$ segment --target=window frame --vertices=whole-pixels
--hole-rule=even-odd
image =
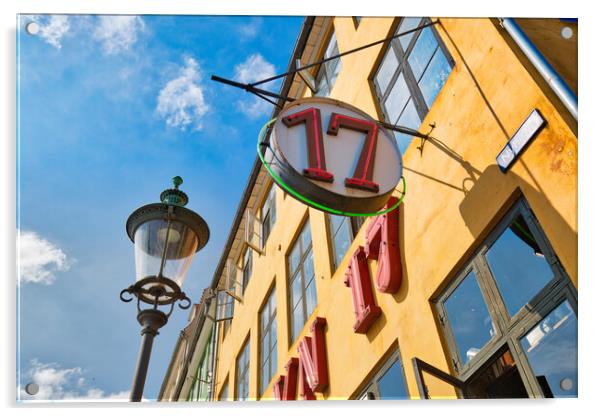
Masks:
[[[278,332],[277,313],[278,315],[276,285],[273,283],[263,304],[259,309],[258,320],[259,324],[258,339],[259,352],[258,369],[258,398],[265,394],[272,378],[277,374],[278,368]],[[275,343],[272,348],[270,341],[270,350],[264,360],[263,339],[267,336],[271,337],[271,326],[275,324],[276,330],[276,338]],[[263,372],[264,364],[272,361],[272,354],[275,354],[276,362],[276,368],[274,368],[269,380],[263,380]],[[272,297],[274,302],[274,309],[268,318],[267,332],[263,333],[264,328],[262,324],[263,320],[263,314]],[[265,381],[265,389],[263,384]]]
[[[411,101],[414,105],[419,118],[421,122],[423,121],[430,110],[419,86],[420,79],[416,79],[407,58],[412,54],[417,40],[424,30],[429,30],[433,33],[437,46],[426,64],[422,73],[421,77],[425,74],[428,67],[439,49],[441,50],[449,65],[452,71],[455,66],[455,62],[438,32],[433,26],[430,26],[414,32],[409,36],[412,36],[405,52],[402,47],[400,37],[396,38],[387,43],[383,46],[381,58],[377,62],[370,79],[370,83],[378,105],[377,106],[383,120],[391,124],[396,124],[398,120],[391,120],[388,115],[385,107],[385,103],[397,81],[399,76],[403,76],[408,88],[410,95],[408,103]],[[397,61],[397,66],[385,91],[381,91],[376,79],[382,67],[384,60],[391,47]],[[396,33],[399,29],[405,17],[394,21],[392,34]],[[431,18],[427,17],[423,17],[417,26],[421,26],[428,23],[432,22]],[[406,107],[404,105],[399,114],[401,115]]]
[[[380,392],[378,384],[380,380],[392,367],[396,361],[399,361],[401,369],[401,376],[405,381],[406,395],[406,399],[411,399],[408,388],[408,380],[406,376],[401,354],[399,348],[395,348],[392,352],[385,354],[385,358],[384,361],[380,361],[375,367],[376,371],[368,380],[364,382],[364,386],[356,397],[357,400],[383,400],[380,396]],[[366,397],[372,392],[373,398]]]
[[[526,389],[531,397],[544,397],[526,356],[520,344],[521,338],[537,325],[545,316],[567,299],[577,317],[577,292],[572,282],[562,267],[534,214],[523,197],[520,197],[488,234],[472,256],[464,265],[442,292],[433,299],[438,326],[442,331],[446,353],[452,364],[454,375],[468,386],[486,368],[502,349],[507,348],[512,355]],[[543,253],[554,275],[553,279],[545,285],[512,317],[508,315],[505,305],[485,257],[486,253],[519,215],[523,216]],[[482,294],[496,329],[496,335],[489,340],[472,359],[462,366],[458,350],[445,308],[443,304],[471,271],[474,271]]]
[[[301,334],[302,330],[297,334],[294,333],[294,319],[295,305],[293,302],[293,290],[292,283],[297,273],[300,273],[301,283],[301,288],[302,292],[300,302],[302,303],[304,322],[301,328],[307,324],[309,318],[317,306],[317,302],[313,310],[309,312],[307,310],[307,297],[306,293],[307,283],[303,265],[310,252],[313,260],[313,242],[311,236],[311,231],[309,215],[305,215],[295,235],[285,256],[287,284],[287,320],[290,331],[288,339],[290,347]],[[300,243],[304,228],[308,227],[310,235],[310,243],[306,249],[301,253],[298,264],[294,271],[290,269],[290,256],[299,241]],[[315,288],[317,301],[317,290],[315,270],[315,262],[312,266],[314,271],[313,284]]]

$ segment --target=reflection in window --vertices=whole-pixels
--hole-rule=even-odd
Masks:
[[[453,292],[448,299],[444,301],[444,305],[456,344],[461,364],[464,365],[477,355],[480,350],[496,333],[491,317],[486,305],[474,272],[470,272]]]
[[[368,383],[364,391],[358,398],[361,400],[395,400],[408,399],[409,397],[405,378],[399,355],[397,352],[391,356]]]
[[[432,27],[428,27],[405,35],[390,42],[373,80],[378,97],[387,122],[411,128],[418,129],[451,71],[453,63],[443,44]],[[405,17],[401,22],[396,32],[398,34],[428,23],[429,19],[413,17]],[[413,137],[406,135],[396,134],[399,148],[402,154],[406,150]]]
[[[340,71],[341,62],[340,58],[336,58],[322,64],[319,69],[316,78],[317,91],[314,96],[324,97],[329,95],[336,81],[337,76]],[[329,40],[323,59],[325,59],[339,54],[335,33],[333,32]]]
[[[290,316],[292,327],[291,340],[296,339],[309,316],[313,311],[317,302],[313,263],[313,257],[309,225],[309,221],[306,221],[300,234],[295,241],[287,259],[289,280]]]
[[[499,290],[510,316],[512,316],[517,312],[539,292],[554,277],[553,273],[526,222],[522,215],[519,215],[486,253],[486,257]]]
[[[246,251],[244,259],[243,267],[242,280],[242,289],[243,295],[251,276],[252,272],[252,251],[249,247]]]
[[[396,359],[394,363],[378,381],[379,398],[382,400],[392,400],[407,399],[408,397],[407,388],[401,365],[400,360]]]
[[[526,335],[521,340],[521,344],[542,391],[545,397],[577,397],[577,319],[570,303],[566,300],[546,316]]]

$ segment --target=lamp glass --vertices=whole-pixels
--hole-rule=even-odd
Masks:
[[[134,235],[136,268],[136,279],[140,280],[150,276],[156,276],[161,275],[174,281],[181,287],[198,245],[198,238],[195,232],[184,223],[176,220],[154,219],[141,224],[136,230]],[[160,269],[163,262],[163,270]]]

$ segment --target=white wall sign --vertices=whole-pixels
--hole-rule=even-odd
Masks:
[[[271,151],[267,150],[265,157],[271,168],[284,184],[309,200],[334,210],[350,213],[367,214],[381,210],[398,184],[402,173],[401,156],[393,134],[380,126],[368,114],[343,102],[324,98],[309,98],[296,101],[284,108],[275,122],[270,139]]]

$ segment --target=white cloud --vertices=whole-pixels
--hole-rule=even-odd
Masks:
[[[160,92],[158,97],[156,111],[165,119],[168,126],[181,128],[183,130],[192,124],[194,130],[198,130],[202,128],[202,118],[207,111],[209,111],[209,106],[205,101],[203,88],[200,83],[201,76],[199,66],[195,59],[189,57],[185,59],[185,66],[180,68],[178,76],[168,82]]]
[[[49,285],[53,283],[56,279],[54,271],[67,271],[75,261],[72,259],[68,259],[66,255],[62,250],[32,231],[24,231],[18,230],[18,237],[19,269],[19,283],[39,283]]]
[[[32,17],[32,20],[36,22],[39,26],[39,30],[37,34],[39,36],[45,41],[56,48],[61,50],[61,40],[65,34],[69,31],[70,26],[69,17],[64,15],[37,15]]]
[[[251,40],[256,37],[259,32],[262,23],[262,19],[258,17],[254,17],[246,24],[238,25],[237,29],[239,32],[242,41],[246,41]]]
[[[85,372],[81,367],[67,368],[62,368],[59,364],[55,363],[44,364],[35,359],[31,361],[31,367],[21,377],[24,384],[19,386],[19,396],[21,400],[38,400],[85,401],[128,401],[130,392],[129,390],[113,393],[107,393],[100,389],[88,386],[86,380],[83,376]],[[38,392],[34,395],[26,393],[25,386],[30,383],[35,383],[39,388]]]
[[[145,24],[141,17],[137,16],[115,16],[98,16],[99,23],[93,34],[94,39],[102,43],[103,51],[107,54],[117,54],[129,50],[132,45],[137,41],[139,33],[145,29]]]
[[[271,77],[275,75],[275,66],[264,59],[261,54],[256,53],[249,56],[246,61],[235,66],[235,79],[243,83],[251,83]],[[254,97],[249,99],[240,100],[236,103],[237,109],[248,117],[254,119],[266,115],[268,115],[273,106],[268,102],[258,97]],[[274,85],[274,81],[269,83],[259,85],[258,88],[269,90]]]

